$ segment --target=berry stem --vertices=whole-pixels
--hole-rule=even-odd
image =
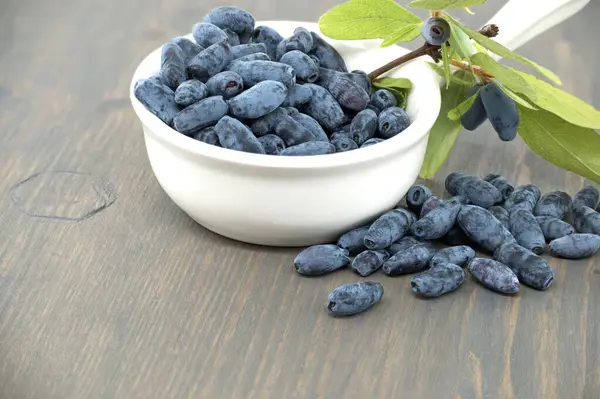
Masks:
[[[368,76],[372,80],[385,73],[399,66],[404,63],[424,55],[432,55],[437,50],[439,50],[439,46],[433,46],[427,43],[424,44],[424,45],[390,62],[371,72]]]
[[[483,81],[487,83],[491,79],[495,77],[490,74],[481,67],[476,65],[472,65],[466,62],[453,59],[451,61],[452,65],[458,68],[469,71],[474,71]]]

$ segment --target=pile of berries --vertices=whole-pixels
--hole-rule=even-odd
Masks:
[[[541,255],[548,250],[551,256],[570,259],[579,259],[593,256],[600,248],[600,222],[599,191],[592,186],[586,186],[572,197],[564,191],[552,191],[543,195],[537,186],[529,184],[514,188],[502,175],[490,174],[483,178],[462,173],[452,173],[446,177],[445,186],[451,198],[443,200],[437,197],[425,185],[414,185],[406,194],[406,204],[386,212],[370,223],[358,227],[342,235],[336,243],[311,246],[299,253],[293,262],[298,274],[313,276],[326,274],[349,266],[358,275],[366,277],[380,270],[386,275],[392,277],[410,275],[410,287],[416,295],[426,298],[435,298],[458,289],[466,279],[465,269],[483,286],[496,292],[511,295],[518,293],[522,284],[538,290],[548,290],[555,278],[555,271]],[[383,285],[370,280],[337,287],[328,297],[327,307],[331,315],[340,316],[356,314],[369,308],[379,301],[383,295]],[[491,258],[477,257],[476,251],[489,254]]]
[[[179,36],[162,46],[160,71],[152,77],[138,81],[134,89],[135,97],[151,112],[176,131],[200,141],[232,150],[262,154],[295,156],[328,154],[353,150],[379,143],[404,131],[412,123],[391,92],[384,89],[373,91],[370,79],[365,72],[357,70],[350,72],[338,51],[314,32],[298,26],[291,37],[284,38],[272,28],[265,26],[256,26],[253,16],[245,10],[230,6],[221,6],[210,11],[201,23],[194,25],[192,32],[194,41]]]

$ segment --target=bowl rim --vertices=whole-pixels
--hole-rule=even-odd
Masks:
[[[156,139],[185,153],[236,165],[274,169],[322,169],[344,167],[371,162],[378,159],[401,153],[427,136],[439,113],[441,106],[441,94],[439,88],[439,79],[420,79],[424,85],[419,91],[429,90],[431,94],[426,104],[419,104],[416,108],[416,116],[409,127],[402,133],[381,143],[352,151],[322,155],[300,156],[279,156],[242,152],[216,146],[196,140],[177,131],[166,124],[151,112],[135,97],[134,90],[137,81],[147,76],[147,65],[152,58],[160,54],[162,45],[146,56],[137,66],[130,83],[130,100],[135,112],[142,123],[145,135],[150,134]],[[256,26],[264,25],[268,26],[288,24],[305,27],[318,33],[326,41],[334,46],[338,43],[344,43],[356,48],[372,49],[379,46],[380,40],[341,41],[328,38],[321,32],[317,23],[299,21],[277,20],[256,21]],[[429,76],[438,75],[424,63],[433,60],[427,56],[422,56],[404,64],[401,68],[414,64],[427,71]],[[192,34],[183,35],[193,41]],[[425,87],[428,82],[432,89]],[[399,50],[409,51],[398,46]]]

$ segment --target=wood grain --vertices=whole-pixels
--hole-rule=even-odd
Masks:
[[[178,0],[82,0],[76,1],[4,0],[0,14],[0,316],[0,399],[226,398],[331,398],[594,399],[600,397],[600,282],[598,260],[552,262],[558,274],[552,289],[543,293],[525,289],[514,299],[494,294],[469,281],[458,291],[438,300],[424,301],[413,298],[406,278],[373,277],[385,285],[384,301],[358,318],[331,319],[324,310],[326,295],[337,285],[358,280],[349,270],[316,279],[298,277],[291,264],[297,250],[258,248],[221,238],[196,225],[169,200],[155,181],[147,160],[140,125],[128,102],[128,84],[135,67],[145,55],[173,36],[186,33],[209,9],[225,2]],[[529,151],[520,139],[508,145],[497,140],[488,124],[476,131],[463,133],[447,165],[430,184],[441,195],[443,177],[454,169],[481,174],[497,171],[518,184],[534,182],[544,190],[563,189],[573,193],[586,182],[553,166]],[[600,108],[600,61],[594,40],[600,33],[600,4],[593,2],[580,14],[522,48],[521,52],[560,74],[568,90]],[[332,0],[308,1],[242,0],[236,4],[253,12],[258,19],[314,20],[337,2]],[[468,23],[481,24],[504,3],[490,0]],[[18,184],[37,174],[44,176],[24,188]]]

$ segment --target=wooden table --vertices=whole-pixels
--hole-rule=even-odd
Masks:
[[[572,262],[552,260],[558,277],[548,293],[526,289],[514,299],[494,294],[469,281],[455,293],[431,302],[415,299],[405,278],[373,277],[385,285],[384,301],[360,317],[339,320],[330,318],[323,307],[328,292],[337,285],[358,280],[349,270],[316,279],[299,278],[291,264],[297,250],[261,248],[234,242],[211,233],[194,223],[168,199],[157,183],[147,162],[140,124],[130,106],[127,87],[135,67],[145,55],[175,35],[187,33],[217,1],[165,0],[81,0],[77,1],[5,0],[0,8],[0,260],[0,399],[192,398],[222,399],[278,398],[382,398],[386,399],[457,398],[591,399],[600,397],[600,258]],[[457,148],[432,185],[440,195],[444,176],[455,169],[480,174],[497,171],[519,184],[534,182],[544,190],[561,189],[574,193],[585,180],[551,165],[528,150],[520,139],[510,144],[501,143],[487,124],[474,133],[463,133]],[[600,61],[596,39],[600,34],[600,4],[593,3],[577,16],[524,47],[520,52],[560,74],[567,90],[600,107]],[[307,1],[244,0],[236,4],[253,12],[258,19],[314,20],[338,1],[331,0]],[[468,20],[475,26],[485,21],[505,2],[491,0]]]

